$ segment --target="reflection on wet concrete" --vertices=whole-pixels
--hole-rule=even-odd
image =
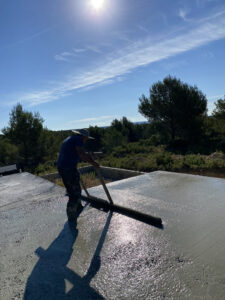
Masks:
[[[39,258],[39,259],[27,281],[26,288],[24,296],[24,300],[47,300],[80,299],[105,299],[101,295],[90,286],[90,283],[100,268],[101,264],[101,260],[100,253],[109,227],[112,216],[111,212],[108,217],[94,254],[89,268],[85,276],[81,277],[67,267],[72,254],[79,258],[79,253],[73,253],[73,246],[76,240],[78,233],[76,221],[72,221],[66,222],[63,229],[57,238],[52,243],[46,251],[40,247],[35,251]],[[65,280],[69,281],[72,287],[67,294],[66,292]]]

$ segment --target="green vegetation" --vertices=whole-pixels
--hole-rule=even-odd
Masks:
[[[179,172],[183,171],[184,172],[204,174],[209,174],[213,172],[214,174],[218,171],[221,177],[221,173],[224,172],[224,178],[225,176],[225,155],[221,152],[216,152],[210,155],[190,154],[180,155],[182,154],[175,154],[166,150],[164,146],[147,146],[148,141],[139,141],[141,142],[127,144],[126,146],[122,146],[115,148],[113,152],[101,160],[101,164],[106,166],[129,169],[147,172],[158,170],[174,171]]]
[[[219,99],[216,103],[216,107],[211,117],[207,115],[207,100],[201,91],[196,87],[192,87],[175,78],[168,76],[161,82],[156,83],[151,87],[149,98],[143,95],[139,100],[139,111],[150,121],[142,124],[134,124],[124,117],[120,120],[115,119],[108,128],[89,127],[89,133],[96,139],[90,141],[85,145],[86,151],[100,151],[104,152],[104,157],[99,161],[101,165],[144,171],[163,170],[189,172],[201,174],[212,174],[225,177],[225,127],[225,99]],[[51,131],[43,126],[44,121],[38,113],[32,113],[24,110],[21,104],[17,104],[11,111],[8,127],[2,129],[3,135],[0,135],[0,165],[15,163],[21,164],[25,169],[39,175],[56,171],[56,162],[62,141],[71,134],[71,131]]]
[[[19,154],[18,147],[15,145],[10,143],[10,141],[6,138],[0,137],[0,166],[2,165],[6,165],[19,160]]]
[[[169,77],[164,78],[163,82],[159,82],[153,85],[150,90],[150,97],[148,98],[143,95],[140,99],[139,112],[145,116],[150,121],[164,128],[168,135],[170,144],[175,150],[177,146],[175,141],[178,140],[185,147],[196,144],[203,132],[202,133],[204,119],[207,111],[207,100],[203,93],[196,88],[198,87],[193,87],[186,84],[175,78]]]
[[[96,176],[94,172],[92,172],[85,174],[81,175],[81,178],[86,188],[89,188],[100,185],[101,184],[99,179]],[[64,185],[61,178],[57,179],[56,178],[53,182],[59,185],[64,187]],[[106,183],[110,182],[109,180],[105,180]]]
[[[40,117],[39,113],[32,113],[24,110],[21,104],[17,104],[12,110],[10,114],[9,125],[2,129],[3,135],[0,136],[0,165],[12,164],[13,163],[18,163],[24,167],[27,171],[33,171],[37,168],[49,170],[53,169],[54,163],[57,159],[58,154],[61,143],[71,132],[69,131],[59,131],[57,132],[51,131],[43,127],[44,120]]]

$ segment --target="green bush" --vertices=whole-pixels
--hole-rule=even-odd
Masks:
[[[163,144],[163,140],[162,136],[158,133],[159,134],[153,134],[149,139],[149,141],[150,145],[157,146]]]
[[[225,167],[225,163],[224,159],[214,158],[216,159],[210,159],[206,160],[206,162],[205,167],[209,169],[218,169],[223,168]]]
[[[183,163],[184,167],[186,167],[192,169],[202,168],[205,164],[205,157],[199,154],[189,154],[187,155],[186,156],[185,154]]]
[[[40,164],[34,169],[34,173],[37,175],[39,175],[49,173],[57,172],[57,169],[55,165],[54,167],[54,162],[50,161],[45,162],[44,164]]]
[[[177,171],[183,169],[184,166],[183,161],[183,157],[182,159],[174,158],[173,159],[171,166],[171,171]]]
[[[3,165],[18,163],[20,159],[18,147],[12,144],[6,139],[3,139],[3,137],[0,141],[0,166],[5,166]]]

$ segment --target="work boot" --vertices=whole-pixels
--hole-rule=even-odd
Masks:
[[[78,218],[78,217],[81,213],[83,209],[83,207],[80,201],[79,201],[75,203],[72,203],[68,202],[67,207],[67,213],[68,219],[73,219]]]
[[[67,216],[69,220],[72,219],[76,219],[77,217],[77,215],[78,203],[68,203],[67,206],[66,213],[67,211]]]

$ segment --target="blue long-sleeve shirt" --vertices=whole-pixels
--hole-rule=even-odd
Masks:
[[[62,144],[60,152],[57,163],[58,168],[63,168],[68,169],[77,168],[77,165],[79,161],[79,157],[76,151],[75,147],[83,147],[83,141],[82,136],[78,135],[72,135],[64,140]]]

